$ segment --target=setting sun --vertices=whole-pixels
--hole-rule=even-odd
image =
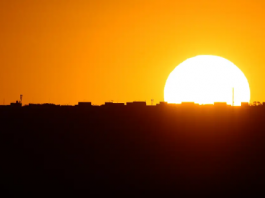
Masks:
[[[167,79],[166,84],[164,90],[164,100],[169,103],[193,102],[201,104],[212,104],[215,102],[225,102],[231,105],[234,97],[234,106],[240,106],[242,102],[250,102],[250,90],[247,78],[245,76],[241,70],[231,62],[224,58],[216,56],[210,55],[201,55],[188,59],[183,62],[172,71]]]

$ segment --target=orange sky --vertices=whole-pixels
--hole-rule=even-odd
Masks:
[[[23,103],[38,103],[75,104],[79,101],[90,101],[94,104],[101,104],[106,101],[123,102],[138,100],[150,102],[152,98],[156,102],[163,101],[163,91],[167,77],[176,66],[187,58],[202,54],[209,54],[221,56],[231,61],[241,69],[249,81],[251,93],[251,101],[265,101],[265,76],[265,58],[264,54],[265,44],[265,0],[178,0],[77,0],[0,0],[0,67],[0,104],[13,102],[19,99],[20,94],[24,94]]]

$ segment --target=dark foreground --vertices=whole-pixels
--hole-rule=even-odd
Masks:
[[[0,138],[1,160],[0,164],[1,192],[12,194],[27,194],[44,195],[64,194],[107,195],[117,194],[128,195],[156,195],[160,194],[183,195],[209,195],[213,197],[225,195],[250,195],[264,193],[265,183],[265,106],[255,107],[169,107],[90,107],[86,108],[74,107],[48,107],[39,107],[4,108],[0,110],[0,123],[1,129]]]

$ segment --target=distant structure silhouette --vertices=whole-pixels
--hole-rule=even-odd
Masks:
[[[134,108],[141,107],[145,107],[146,106],[146,102],[142,101],[136,101],[132,102],[128,102],[127,101],[126,106],[131,107],[136,107]]]
[[[106,102],[102,105],[94,105],[93,106],[91,102],[78,102],[78,104],[73,106],[74,105],[57,105],[50,103],[37,104],[29,103],[28,105],[24,105],[23,107],[29,107],[27,106],[33,107],[33,106],[37,107],[48,106],[64,107],[66,106],[75,108],[76,107],[84,108],[97,107],[122,107],[126,108],[126,107],[130,108],[147,107],[150,105],[147,105],[145,101],[136,101],[132,102],[122,103]],[[164,102],[160,102],[160,103],[155,105],[152,102],[150,106],[157,107],[195,107],[199,108],[210,107],[218,107],[220,108],[233,107],[233,105],[229,105],[225,102],[214,102],[214,104],[204,104],[200,105],[196,103],[192,102],[182,102],[181,104],[177,104]],[[265,107],[265,102],[262,103],[257,101],[255,101],[251,104],[247,102],[242,102],[241,105],[242,108],[247,107],[255,107],[259,106],[261,107]],[[22,95],[21,96],[20,100],[15,102],[16,103],[10,103],[10,105],[0,105],[0,106],[11,107],[22,107]]]
[[[91,107],[92,106],[91,102],[78,102],[78,106],[81,107],[86,107],[84,108],[88,107]]]
[[[51,194],[55,191],[66,194],[72,192],[105,197],[116,192],[126,195],[136,195],[144,192],[153,197],[157,192],[180,195],[188,195],[182,197],[206,197],[204,196],[191,196],[209,194],[213,197],[221,192],[226,192],[243,195],[248,188],[250,192],[263,192],[264,187],[265,163],[265,121],[265,104],[255,101],[253,105],[243,101],[240,108],[223,102],[216,102],[210,105],[200,105],[193,102],[183,102],[179,104],[169,104],[163,101],[156,105],[148,105],[143,101],[136,101],[124,103],[106,102],[98,107],[90,102],[80,102],[76,105],[57,105],[49,103],[21,105],[22,99],[15,103],[0,106],[0,147],[1,161],[0,165],[1,189],[5,189],[9,192],[34,192]]]
[[[247,102],[241,102],[241,107],[248,107],[249,105],[249,103]]]
[[[20,95],[20,102],[22,105],[22,101],[23,95]]]
[[[74,105],[57,105],[50,103],[37,104],[29,103],[28,105],[24,105],[23,107],[29,107],[27,106],[34,107],[42,107],[46,106],[67,107],[65,106],[72,107],[88,108],[93,107],[122,107],[127,108],[125,107],[134,108],[142,108],[147,107],[150,105],[147,105],[145,101],[136,101],[124,103],[115,103],[112,101],[110,102],[105,102],[104,104],[100,105],[94,105],[93,106],[91,102],[78,102],[78,104],[73,106]],[[190,102],[183,102],[180,104],[168,103],[163,101],[155,105],[154,106],[154,102],[153,98],[151,101],[152,101],[150,106],[156,107],[195,107],[199,108],[210,107],[217,107],[222,108],[231,107],[235,107],[233,103],[231,104],[233,105],[229,105],[225,102],[214,102],[214,104],[205,104],[199,105],[198,103]],[[247,102],[241,102],[241,106],[242,108],[249,107],[265,107],[265,102],[264,102],[255,101],[251,104]],[[10,103],[10,105],[0,105],[0,106],[11,107],[22,107],[22,99],[23,95],[20,95],[20,100],[15,102],[16,103]]]
[[[11,103],[10,106],[13,107],[22,107],[22,95],[20,95],[20,100],[17,100],[16,103]]]
[[[232,89],[232,106],[234,106],[234,86]]]

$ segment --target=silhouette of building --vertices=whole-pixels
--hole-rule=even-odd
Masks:
[[[126,105],[123,103],[118,103],[108,102],[104,102],[106,103],[102,106],[111,107],[123,107]]]
[[[241,107],[248,107],[249,105],[249,103],[247,102],[241,102]]]
[[[15,102],[17,103],[10,103],[10,106],[13,107],[22,107],[22,104],[18,101]]]
[[[230,192],[231,186],[240,192],[246,188],[250,189],[251,193],[256,191],[258,185],[263,193],[263,177],[265,173],[264,153],[265,149],[264,137],[265,125],[264,119],[265,111],[265,105],[255,106],[249,106],[247,102],[241,104],[249,107],[225,107],[226,103],[216,103],[212,105],[198,105],[191,102],[180,104],[169,104],[162,102],[155,106],[148,105],[144,102],[114,103],[107,102],[100,106],[93,105],[89,102],[79,102],[78,105],[30,104],[17,109],[9,106],[22,106],[18,102],[6,107],[0,107],[0,112],[1,170],[1,180],[6,181],[4,187],[15,192],[22,190],[26,192],[30,189],[39,189],[40,194],[49,190],[53,193],[54,189],[67,193],[68,189],[74,192],[87,191],[88,184],[92,195],[102,192],[102,197],[107,197],[111,189],[137,194],[139,189],[147,189],[156,196],[158,188],[162,192],[179,193],[183,188],[185,193],[189,191],[197,192],[199,190],[216,195],[223,190]]]
[[[164,102],[160,102],[159,104],[156,105],[159,106],[164,106],[168,104],[169,103],[162,101]]]
[[[214,102],[214,106],[217,107],[227,107],[228,106],[226,102]]]
[[[91,102],[78,102],[78,106],[81,107],[85,107],[83,108],[87,107],[91,107],[92,106]]]
[[[136,101],[132,102],[128,102],[127,101],[126,106],[131,107],[146,107],[146,102],[140,101]]]
[[[59,105],[53,104],[51,103],[45,103],[41,104],[43,106],[48,107],[61,106]]]
[[[199,105],[200,104],[196,104],[193,102],[182,102],[181,105],[181,107],[194,107]]]
[[[214,102],[214,104],[204,104],[200,105],[196,103],[192,102],[183,102],[180,104],[161,102],[159,104],[153,105],[147,105],[145,101],[132,101],[134,102],[120,103],[106,102],[102,105],[94,105],[93,106],[91,102],[78,102],[78,104],[73,106],[71,105],[58,105],[50,103],[46,103],[40,104],[29,103],[28,105],[24,105],[25,108],[50,108],[57,107],[55,108],[61,107],[65,109],[68,108],[80,107],[83,108],[95,107],[100,108],[100,107],[105,108],[119,108],[126,107],[139,109],[149,107],[152,109],[156,107],[165,107],[170,109],[171,108],[194,108],[198,107],[203,108],[207,108],[209,107],[210,109],[218,107],[219,108],[224,108],[231,107],[231,105],[229,105],[225,102]],[[241,107],[248,107],[255,108],[253,107],[260,108],[264,108],[265,106],[265,102],[260,102],[254,101],[251,105],[247,102],[241,102]],[[10,105],[0,105],[0,106],[3,110],[4,107],[8,108],[9,107],[22,107],[22,103],[19,101],[14,102],[16,103],[10,103]]]

